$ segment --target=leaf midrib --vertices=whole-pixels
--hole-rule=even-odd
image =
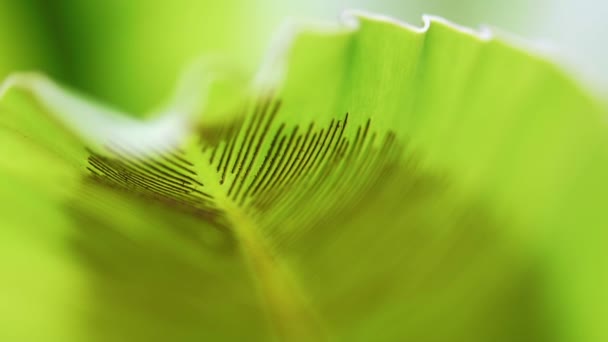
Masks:
[[[261,233],[257,223],[237,204],[225,197],[218,199],[218,206],[225,211],[229,224],[239,244],[242,255],[251,273],[265,311],[272,327],[275,331],[280,341],[323,341],[327,340],[318,316],[308,300],[303,289],[299,285],[291,271],[272,249],[266,238]]]

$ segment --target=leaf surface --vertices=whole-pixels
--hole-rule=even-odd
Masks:
[[[485,34],[477,34],[428,17],[424,29],[416,29],[375,16],[350,17],[348,25],[331,30],[301,29],[259,75],[254,90],[243,95],[239,87],[210,86],[204,107],[192,106],[185,96],[149,125],[106,119],[117,115],[57,89],[53,83],[34,78],[22,82],[9,91],[0,108],[0,138],[7,151],[0,160],[4,183],[2,216],[9,246],[24,246],[5,249],[8,275],[16,281],[0,286],[11,305],[3,306],[0,316],[15,320],[0,330],[9,339],[35,339],[38,333],[56,340],[135,340],[436,341],[535,341],[574,340],[602,341],[607,333],[600,319],[605,316],[605,213],[607,157],[604,110],[548,62]],[[38,304],[51,312],[49,321],[30,314]],[[153,127],[175,127],[165,123],[175,123],[176,131],[160,132]]]

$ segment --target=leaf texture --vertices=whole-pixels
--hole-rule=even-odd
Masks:
[[[416,29],[379,17],[355,16],[343,27],[328,32],[300,29],[269,70],[282,76],[281,82],[257,87],[245,97],[234,95],[229,106],[214,106],[215,96],[178,145],[139,154],[133,145],[111,139],[98,145],[67,129],[32,100],[31,88],[10,90],[0,109],[0,137],[7,148],[0,165],[3,175],[3,217],[9,242],[22,247],[5,250],[8,276],[17,280],[2,292],[19,294],[0,313],[2,317],[25,315],[0,330],[8,340],[33,340],[41,333],[47,340],[318,341],[600,341],[607,335],[600,318],[606,309],[602,286],[605,276],[606,217],[603,213],[608,162],[602,109],[550,63],[485,34],[474,34],[437,19],[426,19],[426,28]],[[48,320],[27,313],[35,308],[30,298],[36,298],[53,316]]]

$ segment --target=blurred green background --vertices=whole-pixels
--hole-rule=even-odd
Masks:
[[[292,1],[266,0],[249,1],[235,0],[213,1],[204,0],[140,1],[106,0],[85,1],[75,0],[0,0],[0,79],[15,70],[41,70],[77,89],[127,111],[140,112],[150,109],[162,101],[171,89],[180,70],[197,56],[218,53],[229,57],[244,68],[253,69],[258,65],[276,30],[286,18],[329,20],[337,18],[342,10],[349,8],[365,9],[386,14],[417,24],[423,12],[439,15],[458,23],[474,27],[485,24],[513,33],[557,53],[555,58],[597,93],[608,94],[608,49],[605,44],[608,33],[608,3],[596,0],[514,0],[510,1],[474,0],[453,1],[449,0],[352,0],[348,1],[326,0]]]

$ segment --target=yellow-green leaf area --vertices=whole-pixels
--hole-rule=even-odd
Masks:
[[[485,32],[475,33],[437,19],[425,18],[425,28],[414,28],[379,17],[352,14],[339,29],[295,28],[252,82],[232,87],[215,80],[205,92],[177,93],[175,104],[146,122],[108,119],[114,114],[37,77],[18,80],[0,103],[0,142],[7,148],[1,160],[4,236],[7,278],[22,279],[1,287],[7,303],[0,316],[13,318],[0,326],[0,337],[15,340],[36,340],[40,335],[56,341],[200,341],[604,341],[608,333],[602,322],[608,305],[603,290],[606,278],[606,173],[608,165],[604,108],[548,61]],[[35,297],[51,318],[23,313]],[[89,110],[96,113],[97,127],[81,124]],[[187,94],[205,98],[198,107]]]

